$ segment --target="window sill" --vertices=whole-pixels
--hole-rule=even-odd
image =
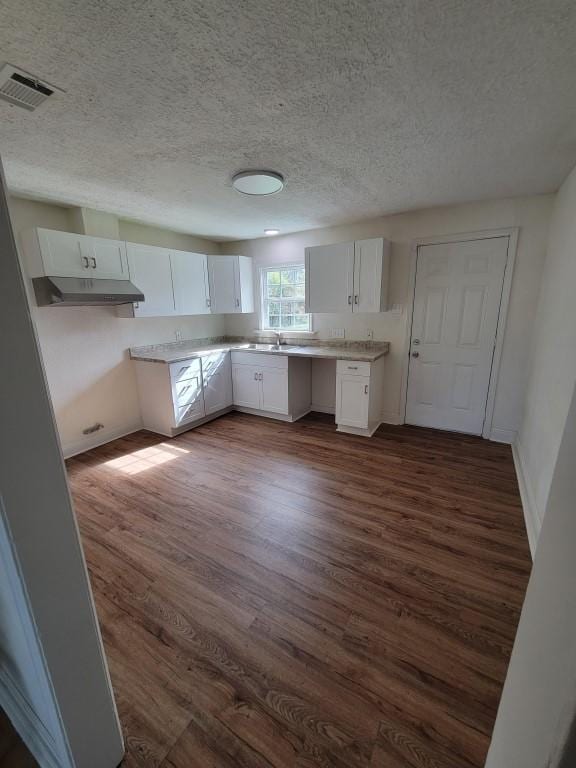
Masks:
[[[296,337],[298,338],[313,337],[317,336],[317,332],[313,331],[296,330],[292,331],[279,331],[281,336],[285,338]],[[253,332],[259,336],[276,336],[278,333],[278,331],[272,330],[261,329],[257,329]]]

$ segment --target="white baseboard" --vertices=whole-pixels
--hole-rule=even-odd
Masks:
[[[521,453],[521,449],[517,441],[512,444],[512,451],[522,504],[527,533],[531,554],[533,559],[535,552],[541,524],[533,492],[527,479],[527,475],[524,469]]]
[[[3,709],[17,732],[29,750],[43,768],[63,768],[62,758],[58,755],[56,745],[50,734],[32,709],[7,670],[0,668],[0,709]],[[68,760],[65,765],[69,765]]]
[[[78,440],[66,443],[62,443],[62,449],[64,458],[69,458],[73,456],[87,451],[144,428],[141,421],[126,424],[112,429],[104,430],[85,436]]]
[[[394,425],[399,425],[404,423],[404,419],[398,413],[386,412],[381,413],[381,423],[389,424]]]
[[[492,428],[490,434],[489,439],[493,441],[512,445],[515,443],[517,436],[517,430],[498,428]]]
[[[335,414],[335,406],[327,405],[315,404],[313,403],[310,407],[310,411],[315,412],[330,414]]]

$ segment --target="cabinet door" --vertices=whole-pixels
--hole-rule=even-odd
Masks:
[[[375,238],[355,242],[354,275],[354,292],[353,311],[367,313],[384,311],[385,299],[382,295],[383,279],[383,270],[384,266],[388,267],[388,263],[384,264],[384,242],[382,238]]]
[[[353,427],[368,428],[369,404],[369,386],[370,378],[361,376],[346,374],[337,374],[336,381],[336,423]]]
[[[306,312],[317,313],[339,313],[352,312],[354,263],[354,243],[344,243],[333,245],[307,248],[305,252],[306,258]]]
[[[87,255],[83,254],[81,244],[82,236],[69,233],[43,229],[38,229],[38,237],[42,261],[45,274],[49,276],[70,277],[87,277],[91,271]]]
[[[285,414],[289,413],[288,402],[288,369],[283,369],[265,368],[260,372],[261,382],[261,410]]]
[[[89,272],[92,277],[107,279],[129,279],[126,251],[126,243],[109,239],[86,236],[82,238],[81,246],[83,255],[87,258],[89,265]]]
[[[209,354],[202,357],[202,371],[205,414],[209,415],[232,405],[232,372],[229,352]]]
[[[233,392],[233,404],[256,409],[261,409],[261,400],[260,393],[261,389],[260,378],[260,371],[258,367],[249,365],[232,365]]]
[[[207,314],[211,312],[209,295],[208,280],[207,255],[202,254],[173,251],[171,255],[172,275],[174,290],[175,310],[177,314],[188,315],[194,315]]]
[[[251,313],[255,311],[254,301],[253,274],[253,266],[252,257],[238,256],[238,284],[237,291],[240,298],[240,306],[239,311],[243,313]]]
[[[239,280],[238,269],[238,256],[209,256],[208,258],[208,266],[210,293],[213,313],[223,314],[240,312]]]
[[[134,305],[134,316],[158,316],[175,315],[175,309],[170,257],[170,252],[165,249],[128,243],[127,250],[130,278],[135,285],[144,295],[145,301]]]

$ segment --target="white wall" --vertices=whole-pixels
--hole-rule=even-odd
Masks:
[[[391,341],[391,351],[386,360],[386,380],[384,396],[384,416],[389,421],[401,420],[400,395],[404,344],[409,326],[406,308],[408,298],[411,242],[416,238],[508,227],[520,227],[520,235],[493,420],[494,435],[512,440],[521,422],[523,397],[528,367],[529,346],[546,246],[549,219],[554,197],[548,196],[493,201],[438,208],[377,218],[353,224],[275,237],[221,244],[221,252],[253,255],[256,270],[263,265],[304,262],[304,247],[367,238],[382,235],[392,241],[391,280],[390,304],[402,304],[403,310],[399,315],[393,312],[371,315],[314,315],[313,326],[321,338],[329,338],[330,328],[345,328],[348,339],[365,339],[367,329],[373,329],[375,339]],[[257,315],[229,315],[226,321],[227,333],[248,335],[257,327]],[[331,388],[324,383],[315,381],[316,391],[329,393]]]
[[[225,324],[223,316],[208,316],[165,318],[117,318],[115,308],[72,308],[44,307],[33,311],[59,432],[65,456],[140,427],[141,420],[134,373],[127,351],[129,347],[175,340],[175,330],[180,330],[184,339],[223,335]],[[11,198],[10,209],[13,225],[17,237],[24,229],[39,226],[66,231],[78,231],[77,212],[63,207],[16,198]],[[211,253],[218,252],[217,244],[203,239],[120,220],[119,237],[124,240],[185,250]],[[98,422],[104,424],[104,429],[89,436],[83,436],[82,430]],[[100,217],[94,216],[92,222],[100,222]]]
[[[556,460],[545,517],[496,721],[486,768],[571,768],[575,763],[568,758],[570,733],[574,739],[576,716],[576,559],[573,552],[576,539],[576,475],[575,471],[576,445],[576,390],[573,386],[565,418],[564,430],[554,456]]]
[[[524,485],[524,499],[529,511],[529,522],[533,527],[533,538],[537,538],[545,510],[553,472],[566,419],[576,375],[576,168],[565,182],[558,193],[551,222],[548,250],[544,268],[532,343],[530,375],[526,396],[524,417],[518,438],[517,457]]]

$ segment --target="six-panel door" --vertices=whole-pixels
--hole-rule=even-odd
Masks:
[[[406,412],[407,423],[474,434],[482,434],[507,254],[508,236],[424,246],[419,247],[413,316]]]

